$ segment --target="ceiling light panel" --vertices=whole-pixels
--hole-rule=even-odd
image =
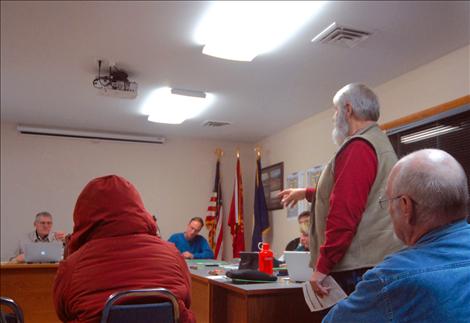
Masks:
[[[196,30],[194,38],[199,45],[204,45],[203,50],[204,54],[224,59],[240,61],[251,61],[258,55],[274,50],[282,45],[319,11],[326,1],[221,1],[212,3]]]
[[[165,87],[152,91],[145,101],[143,109],[143,113],[148,115],[148,120],[153,122],[171,124],[180,124],[187,119],[194,118],[206,109],[214,99],[213,95],[199,91],[186,90],[182,89],[172,89],[168,87]]]

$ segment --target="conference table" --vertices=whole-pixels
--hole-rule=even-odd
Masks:
[[[210,275],[208,271],[224,270],[206,262],[188,262],[191,274],[192,284],[192,310],[195,314],[198,323],[236,323],[317,322],[322,322],[315,312],[310,312],[304,300],[301,284],[296,283],[280,278],[277,282],[249,284],[235,284],[223,275]],[[52,297],[52,286],[59,264],[24,264],[2,263],[0,267],[1,289],[1,295],[14,299],[21,307],[24,313],[26,323],[51,323],[60,322],[55,312]]]
[[[1,295],[13,299],[22,309],[24,314],[25,322],[38,323],[51,323],[60,322],[55,312],[52,296],[52,291],[54,279],[59,264],[24,264],[2,263],[0,267],[0,285]]]
[[[277,282],[267,283],[234,283],[224,275],[222,268],[202,262],[193,261],[189,263],[192,280],[192,309],[195,314],[198,323],[265,323],[288,322],[292,323],[299,322],[321,322],[321,317],[315,312],[311,312],[305,302],[301,285],[300,283],[291,282],[287,277],[279,278]],[[209,272],[216,272],[220,271],[221,275],[210,275]]]

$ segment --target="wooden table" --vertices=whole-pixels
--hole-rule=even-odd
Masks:
[[[25,322],[42,323],[49,323],[60,322],[55,312],[52,296],[52,289],[54,278],[57,272],[58,264],[22,264],[2,263],[0,276],[1,296],[5,296],[12,299],[22,308],[25,318]]]
[[[292,323],[321,322],[321,317],[316,313],[309,310],[304,299],[301,284],[288,282],[282,282],[251,284],[233,284],[229,279],[215,280],[208,278],[208,269],[191,269],[192,283],[192,309],[195,313],[198,323],[265,323],[287,322]]]
[[[208,274],[209,268],[202,267],[202,269],[191,269],[192,283],[192,309],[196,315],[197,323],[265,323],[287,322],[291,323],[322,322],[316,313],[310,312],[305,302],[300,284],[283,282],[235,285],[227,279],[219,280],[210,279]],[[1,264],[1,295],[9,297],[16,301],[21,307],[25,316],[25,322],[49,323],[60,322],[55,313],[52,298],[52,287],[58,264]]]

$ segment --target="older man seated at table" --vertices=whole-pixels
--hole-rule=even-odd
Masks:
[[[468,205],[469,201],[467,177],[461,165],[449,154],[441,150],[427,149],[415,152],[403,158],[393,167],[387,182],[386,195],[380,201],[381,207],[388,209],[396,234],[408,247],[387,257],[383,262],[365,273],[355,292],[332,308],[323,322],[470,322],[470,225],[464,220],[468,215]]]
[[[65,238],[65,233],[60,231],[54,232],[52,230],[53,223],[52,216],[49,212],[39,212],[35,217],[34,225],[35,231],[29,233],[23,238],[19,241],[19,246],[16,252],[16,256],[11,258],[10,261],[21,263],[25,262],[24,253],[24,248],[25,244],[29,243],[46,242],[55,242],[60,241],[64,242]]]

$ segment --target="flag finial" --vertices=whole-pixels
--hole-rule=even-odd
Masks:
[[[260,159],[261,155],[261,148],[260,146],[256,146],[254,150],[255,150],[257,160],[258,159]]]
[[[223,150],[220,148],[216,148],[215,153],[216,155],[218,160],[220,160],[221,156],[222,158],[224,153]]]

